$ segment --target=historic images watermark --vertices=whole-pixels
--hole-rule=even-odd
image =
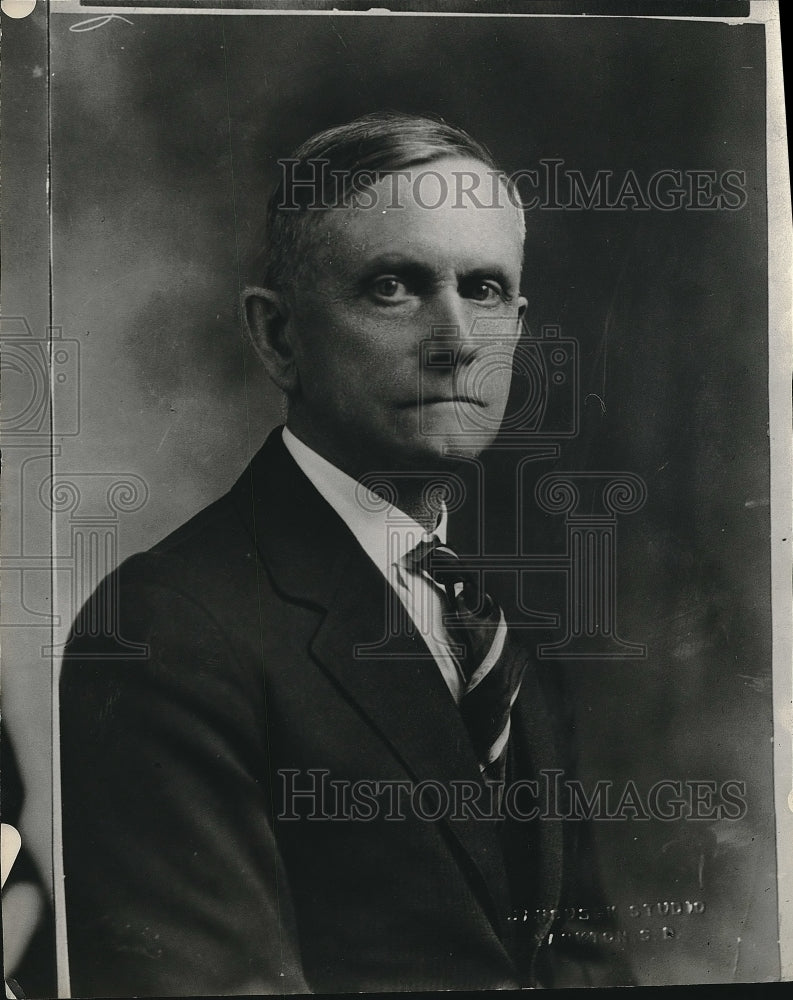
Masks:
[[[499,209],[510,203],[519,210],[583,211],[738,211],[747,204],[747,171],[740,169],[682,169],[670,167],[643,174],[630,168],[622,171],[604,168],[585,171],[567,165],[563,158],[543,158],[534,166],[507,173],[496,170],[478,171],[459,169],[450,172],[451,183],[447,175],[428,166],[390,171],[384,176],[373,170],[331,170],[327,159],[298,160],[286,158],[278,161],[281,168],[281,211],[324,211],[336,208],[387,211],[405,207],[408,194],[418,207],[431,210],[450,203],[453,208]]]
[[[739,780],[662,779],[643,789],[634,781],[599,780],[590,788],[558,769],[540,770],[537,778],[491,785],[473,780],[455,780],[445,783],[432,779],[415,782],[408,779],[334,779],[328,769],[285,769],[279,769],[281,809],[277,819],[287,821],[403,821],[409,817],[428,822],[509,819],[521,822],[573,820],[600,821],[691,821],[740,820],[747,814],[746,783]]]

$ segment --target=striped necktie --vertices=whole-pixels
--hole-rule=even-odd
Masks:
[[[447,607],[444,623],[451,639],[463,649],[459,661],[465,682],[459,708],[476,753],[483,780],[503,786],[510,729],[510,711],[517,697],[528,656],[510,635],[502,609],[489,595],[481,591],[477,574],[463,569],[457,555],[434,536],[431,541],[423,541],[405,556],[406,565],[414,572],[425,574],[445,592]]]

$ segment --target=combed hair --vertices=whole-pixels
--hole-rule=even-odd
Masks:
[[[524,221],[517,190],[498,167],[488,149],[463,130],[435,117],[411,115],[397,112],[379,112],[321,131],[302,143],[289,158],[279,161],[280,166],[288,165],[297,187],[286,190],[284,171],[268,202],[263,243],[253,262],[251,282],[282,292],[291,291],[308,256],[311,240],[311,229],[326,212],[347,199],[354,187],[355,177],[368,177],[371,184],[382,176],[452,156],[477,160],[502,176],[505,187],[517,208],[522,234]]]

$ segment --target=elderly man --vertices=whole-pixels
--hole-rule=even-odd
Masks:
[[[232,490],[150,551],[126,561],[100,588],[75,625],[63,668],[61,702],[66,901],[73,994],[83,996],[498,988],[619,978],[590,934],[586,948],[554,924],[562,904],[589,906],[598,898],[580,824],[540,815],[511,792],[569,767],[557,686],[514,637],[499,605],[445,543],[456,460],[473,458],[495,438],[504,413],[525,300],[520,293],[524,220],[514,194],[485,149],[465,133],[438,120],[391,114],[370,116],[314,136],[289,160],[268,208],[268,241],[256,282],[244,295],[245,320],[269,374],[288,399],[287,425],[274,431]],[[118,595],[118,634],[146,655],[125,654],[111,630],[89,628]]]

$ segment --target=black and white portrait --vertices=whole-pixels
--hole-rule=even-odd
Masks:
[[[776,391],[785,375],[777,216],[787,190],[773,128],[776,23],[747,2],[669,5],[651,18],[636,4],[418,3],[390,13],[321,4],[88,4],[70,2],[3,23],[6,210],[3,322],[4,466],[3,821],[22,841],[4,891],[5,975],[11,995],[96,997],[359,993],[772,981],[787,975],[779,891],[789,859],[779,847],[786,773],[785,589],[788,434]]]

